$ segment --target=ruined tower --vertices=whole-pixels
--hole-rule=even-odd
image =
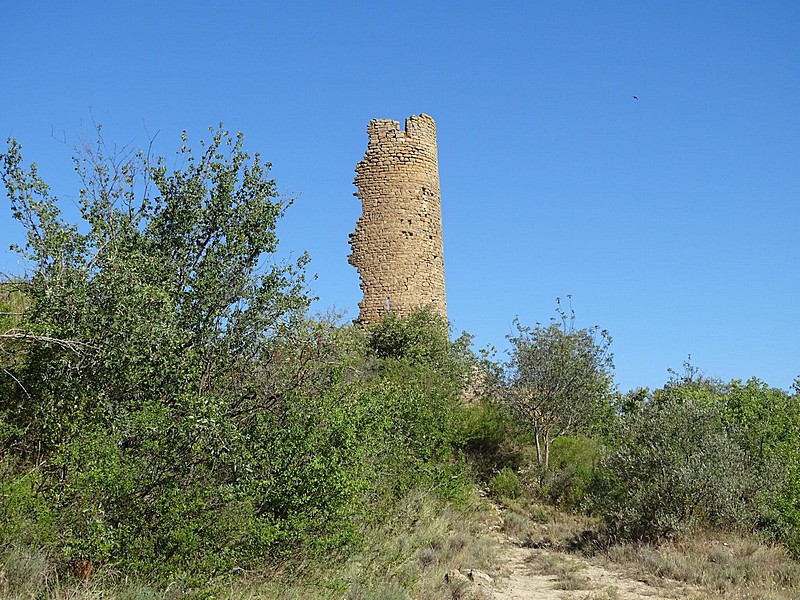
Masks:
[[[435,123],[430,116],[423,114],[406,118],[404,132],[397,121],[382,119],[372,120],[368,127],[369,142],[365,155],[356,167],[356,195],[362,201],[362,215],[357,222],[355,232],[350,234],[351,254],[348,261],[359,271],[362,294],[358,323],[374,323],[389,311],[405,316],[415,308],[429,306],[446,318],[441,206]]]

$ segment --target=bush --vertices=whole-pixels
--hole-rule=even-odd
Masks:
[[[619,418],[613,448],[602,460],[592,487],[590,501],[594,509],[605,518],[613,534],[623,539],[644,540],[658,540],[687,530],[698,524],[737,525],[750,526],[757,517],[760,506],[759,497],[765,483],[758,478],[746,454],[728,433],[718,410],[703,399],[695,399],[688,393],[679,397],[664,397],[658,401],[647,403]]]
[[[733,432],[737,440],[753,457],[759,471],[770,477],[775,493],[765,510],[763,527],[780,539],[796,556],[800,554],[800,451],[797,441],[800,436],[800,403],[797,395],[791,396],[783,390],[772,388],[757,379],[752,379],[744,383],[736,380],[725,386],[724,400],[721,404],[723,417]]]
[[[543,481],[543,491],[546,497],[554,504],[571,509],[577,508],[582,504],[593,477],[601,456],[600,447],[597,441],[585,436],[564,436],[552,441],[550,471],[545,474]]]
[[[495,475],[489,480],[489,489],[490,493],[494,498],[501,499],[515,499],[520,497],[523,492],[523,486],[516,472],[508,467],[504,467]]]
[[[460,446],[473,464],[481,477],[488,479],[493,474],[507,466],[516,471],[529,467],[536,459],[536,451],[531,435],[522,430],[501,405],[487,401],[465,406],[460,410],[458,441]]]
[[[476,361],[469,348],[471,337],[464,332],[456,341],[450,341],[448,321],[428,308],[420,308],[405,317],[390,312],[378,323],[368,329],[368,343],[378,360],[378,366],[382,377],[403,383],[450,401],[460,400]]]
[[[462,437],[464,410],[462,394],[476,359],[469,349],[470,336],[465,333],[454,341],[450,341],[448,321],[428,308],[421,308],[404,317],[391,313],[367,329],[367,343],[375,362],[376,381],[368,389],[379,398],[389,400],[381,409],[373,409],[384,420],[379,427],[391,433],[385,443],[384,468],[390,470],[388,481],[395,487],[387,491],[389,497],[397,497],[427,481],[440,496],[459,502],[465,499],[471,480],[456,449]]]
[[[375,496],[384,496],[384,500],[402,497],[409,490],[426,485],[444,497],[460,499],[471,484],[464,464],[454,451],[457,429],[458,405],[452,401],[443,401],[438,397],[426,394],[412,386],[404,386],[392,381],[381,381],[365,387],[360,393],[369,416],[366,426],[376,435],[376,448],[372,455],[376,476]]]

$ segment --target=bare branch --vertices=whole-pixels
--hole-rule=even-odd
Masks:
[[[22,390],[29,399],[31,398],[31,395],[25,387],[15,375],[6,368],[2,367],[2,371],[17,383]]]
[[[9,339],[13,340],[37,342],[58,346],[69,350],[78,354],[82,348],[95,348],[92,345],[75,340],[65,340],[48,336],[36,334],[27,331],[15,329],[12,329],[0,335],[0,339]]]

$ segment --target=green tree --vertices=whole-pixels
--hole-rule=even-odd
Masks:
[[[609,350],[611,339],[607,331],[595,327],[576,329],[574,310],[567,314],[558,300],[557,317],[547,326],[539,324],[532,328],[524,326],[516,319],[514,323],[518,334],[507,336],[511,344],[509,361],[505,364],[499,392],[501,399],[518,421],[533,433],[536,445],[538,464],[541,469],[548,470],[551,444],[559,436],[580,432],[604,412],[613,384],[612,371],[613,367],[612,356]]]
[[[274,180],[268,179],[269,165],[243,151],[243,135],[233,137],[219,129],[197,157],[188,146],[185,133],[179,159],[186,168],[168,171],[165,158],[151,159],[146,153],[120,156],[107,148],[103,140],[84,147],[74,163],[83,184],[79,197],[83,228],[62,221],[57,203],[39,177],[34,164],[28,174],[23,170],[19,144],[11,140],[3,159],[3,176],[14,215],[26,228],[27,244],[22,253],[34,267],[29,286],[30,306],[20,327],[36,348],[31,351],[30,370],[58,368],[45,382],[35,375],[20,383],[25,393],[41,398],[58,394],[78,382],[84,390],[91,389],[91,410],[116,415],[157,397],[162,404],[170,404],[169,397],[217,394],[234,404],[249,393],[244,382],[273,344],[307,307],[299,269],[264,260],[277,249],[276,224],[288,203],[279,199]],[[43,414],[38,427],[44,445],[59,440],[59,425]]]
[[[161,557],[162,564],[183,564],[193,554],[198,570],[205,560],[229,562],[237,552],[259,557],[276,540],[291,538],[306,522],[302,516],[317,512],[316,524],[340,508],[322,492],[307,502],[281,503],[278,481],[321,443],[324,435],[278,449],[271,447],[272,440],[331,430],[291,406],[297,391],[309,382],[286,376],[274,385],[265,385],[265,373],[296,334],[309,302],[303,282],[304,255],[294,265],[276,262],[277,223],[291,201],[280,198],[266,162],[245,152],[242,134],[232,136],[220,128],[194,153],[185,134],[176,161],[108,147],[102,138],[79,149],[74,165],[82,184],[79,194],[80,224],[68,224],[34,164],[25,169],[19,143],[10,139],[0,165],[13,216],[24,226],[28,241],[20,251],[32,268],[25,282],[25,306],[14,322],[15,361],[4,360],[0,421],[2,451],[39,470],[44,480],[37,493],[46,497],[50,512],[40,518],[53,524],[64,555],[106,560]],[[269,502],[257,496],[268,489]]]

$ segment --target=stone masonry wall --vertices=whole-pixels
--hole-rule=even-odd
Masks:
[[[357,321],[361,323],[375,323],[389,310],[400,315],[406,315],[415,308],[429,306],[446,318],[441,208],[435,123],[430,116],[424,114],[406,119],[404,132],[396,120],[373,119],[368,126],[369,143],[364,158],[357,165],[355,183],[358,190],[355,194],[362,201],[362,213],[350,238],[352,252],[348,260],[359,272],[363,296]]]

